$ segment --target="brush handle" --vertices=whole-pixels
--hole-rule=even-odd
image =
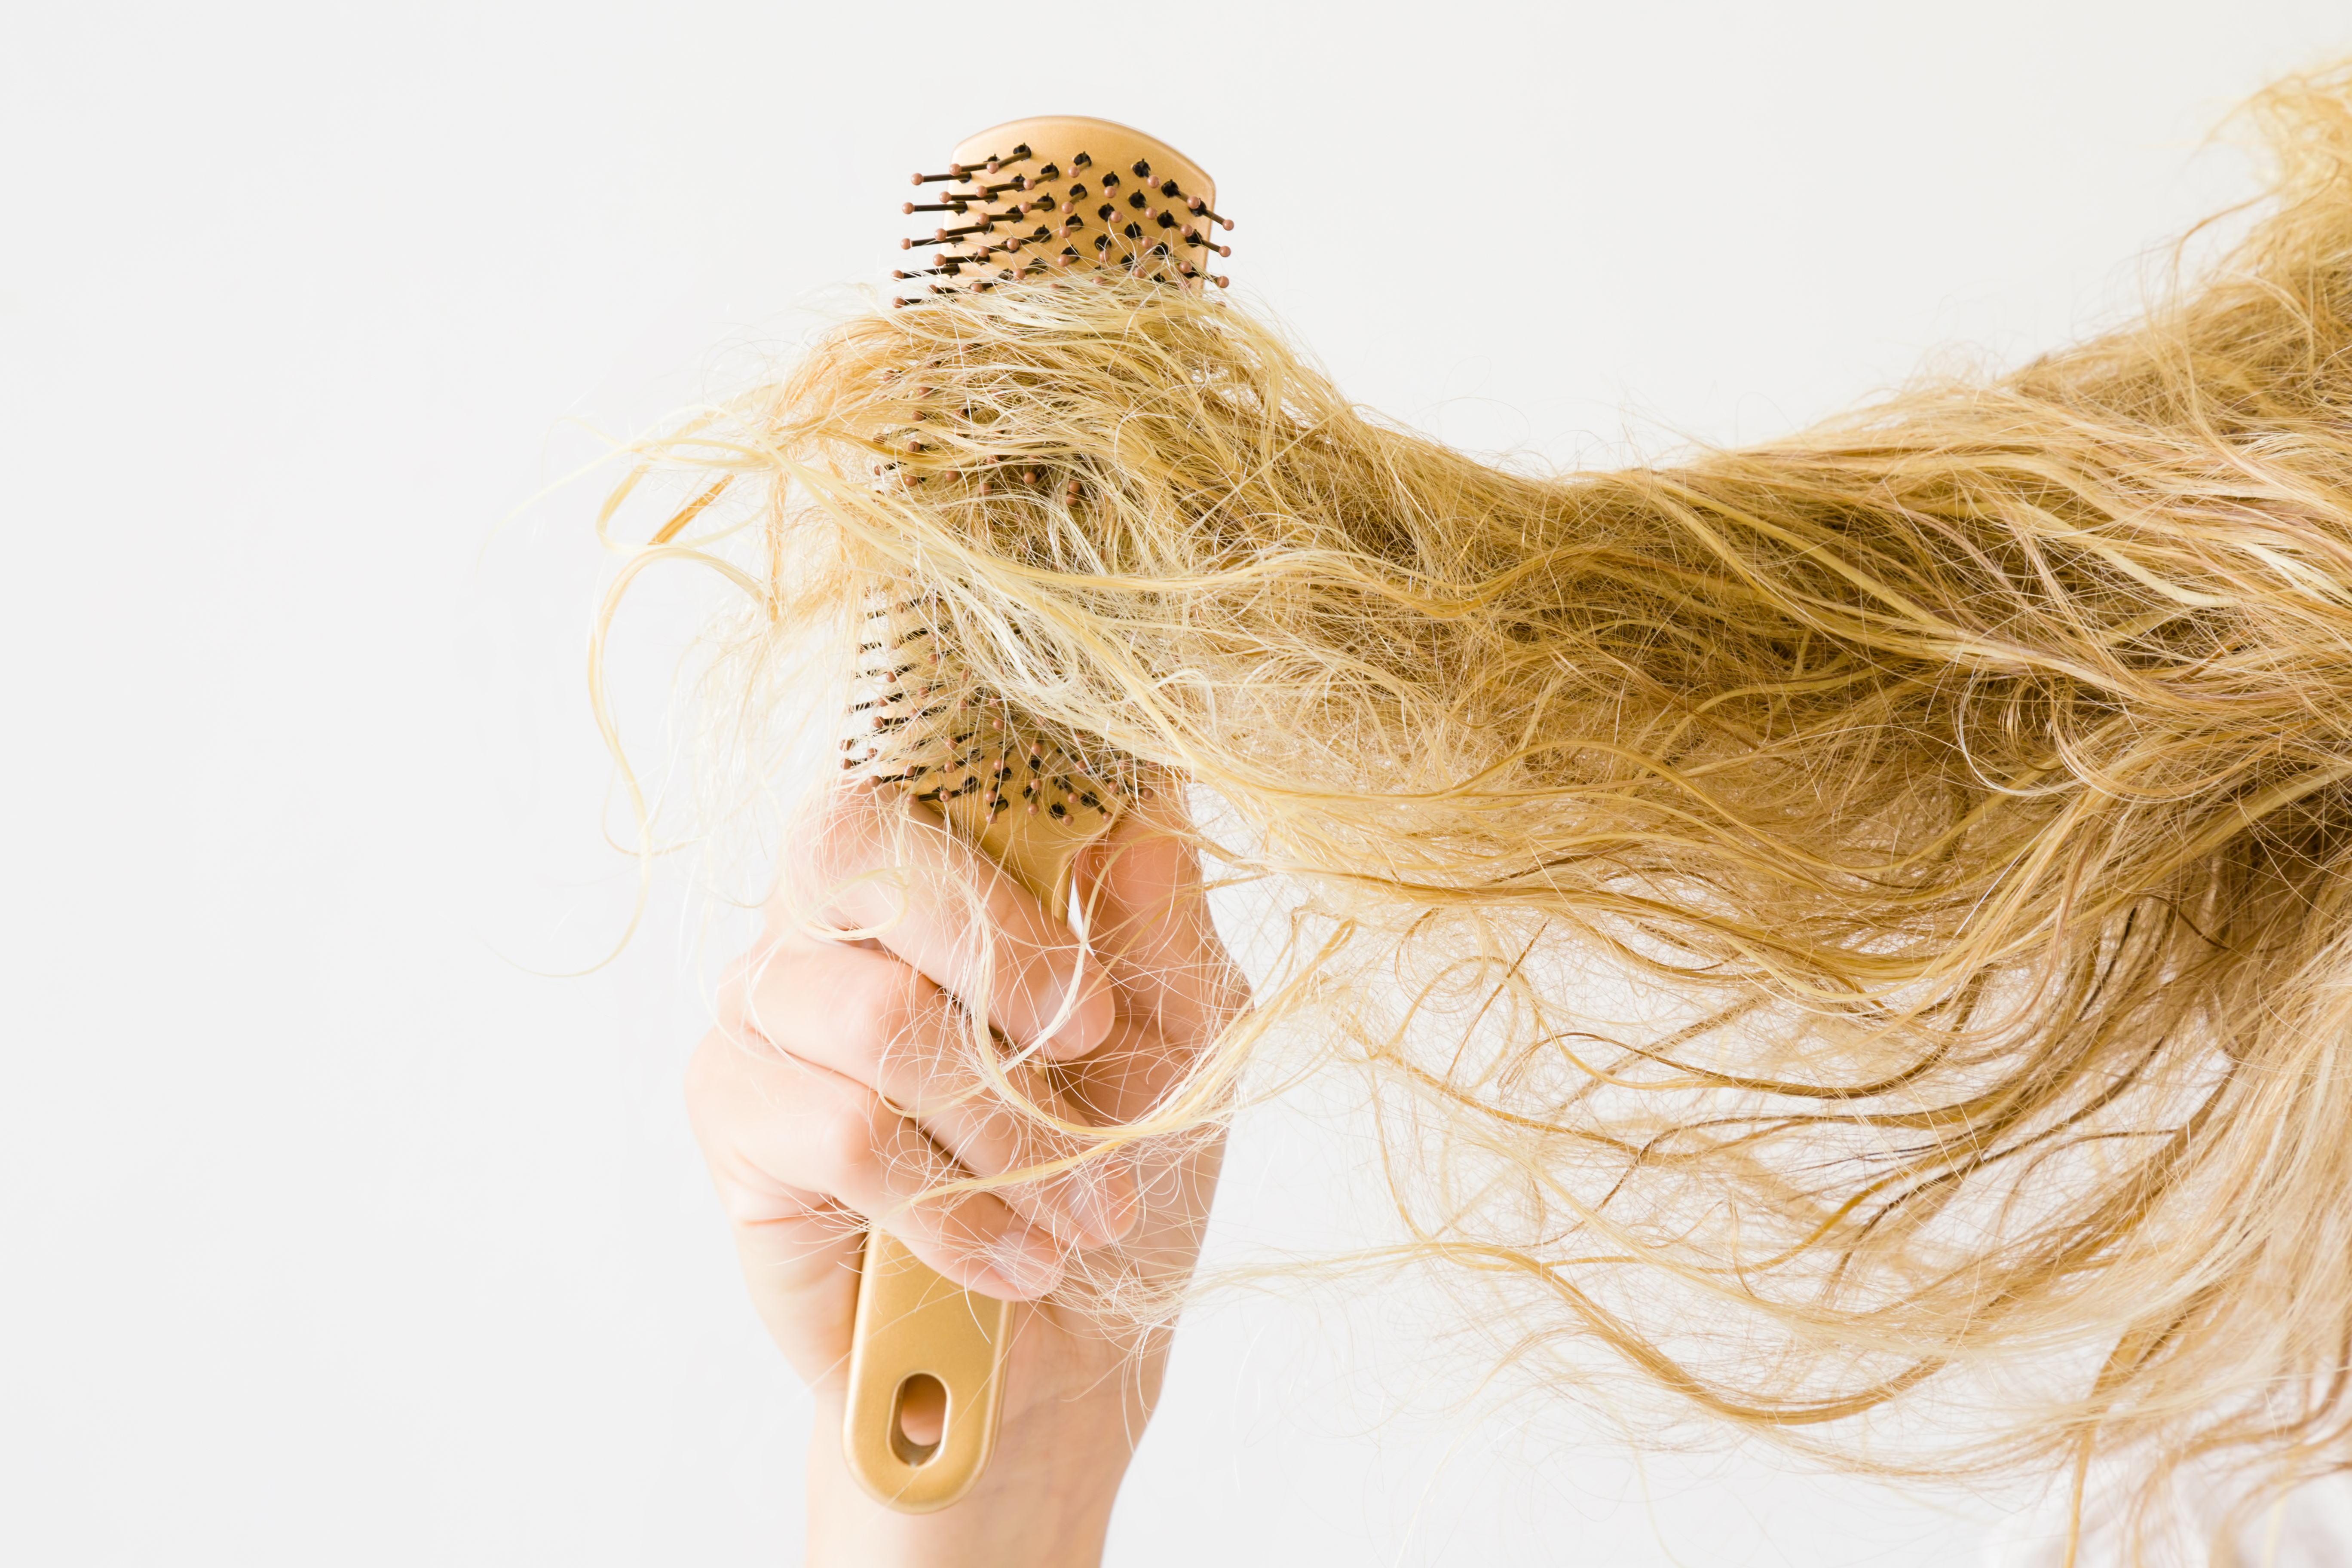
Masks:
[[[862,1266],[849,1373],[842,1451],[852,1474],[875,1499],[899,1512],[924,1513],[945,1508],[971,1489],[992,1454],[1001,1416],[1011,1306],[1006,1302],[960,1289],[915,1258],[898,1238],[877,1227],[868,1233]],[[947,1392],[944,1430],[935,1446],[917,1449],[901,1434],[898,1405],[908,1382],[919,1374],[936,1378]]]
[[[920,1514],[945,1508],[971,1490],[992,1453],[1001,1416],[1013,1315],[1009,1302],[962,1289],[917,1259],[898,1239],[878,1226],[868,1229],[855,1319],[843,1438],[843,1453],[851,1474],[878,1501],[898,1511]],[[1062,822],[1043,814],[992,814],[975,795],[945,800],[940,806],[952,826],[1056,914],[1067,909],[1074,863],[1079,849],[1108,829],[1109,812],[1087,812]],[[909,1443],[901,1429],[899,1406],[911,1379],[925,1375],[937,1379],[946,1391],[945,1426],[938,1443],[924,1448]]]

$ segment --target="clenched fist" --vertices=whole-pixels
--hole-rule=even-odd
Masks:
[[[965,1002],[981,1001],[1011,1079],[1033,1102],[1080,1129],[1133,1121],[1160,1103],[1244,1004],[1244,991],[1212,926],[1198,866],[1169,796],[1148,797],[1078,859],[1076,879],[1091,928],[1087,942],[919,805],[860,795],[845,800],[782,883],[830,890],[830,902],[814,911],[772,903],[760,942],[731,969],[718,1025],[698,1047],[688,1076],[688,1105],[759,1311],[782,1351],[818,1395],[808,1475],[811,1565],[1095,1564],[1118,1482],[1157,1398],[1168,1348],[1165,1332],[1139,1332],[1048,1297],[1070,1268],[1107,1259],[1162,1285],[1181,1281],[1196,1258],[1216,1170],[1213,1140],[1150,1142],[1066,1165],[1095,1142],[1013,1112],[981,1087]],[[867,1500],[844,1470],[838,1448],[863,1221],[877,1215],[937,1271],[971,1289],[1016,1302],[1004,1414],[995,1458],[972,1494],[938,1515],[899,1516]],[[1066,1164],[1042,1178],[912,1203],[942,1182]],[[938,1412],[906,1412],[909,1439],[935,1437]]]

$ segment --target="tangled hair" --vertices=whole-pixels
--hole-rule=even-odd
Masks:
[[[1291,979],[1202,1071],[1221,1083],[1275,1015],[1296,1014],[1376,1073],[1412,1247],[1508,1306],[1507,1352],[1563,1379],[1601,1358],[1710,1415],[1882,1468],[2143,1457],[2146,1473],[2241,1464],[2282,1485],[2352,1457],[2352,68],[2280,84],[2255,101],[2279,159],[2273,203],[2238,247],[2131,324],[1991,380],[1926,384],[1787,438],[1667,466],[1547,477],[1491,467],[1356,409],[1278,333],[1238,307],[1135,284],[1039,283],[845,321],[780,381],[640,449],[691,479],[692,504],[640,558],[719,559],[719,527],[677,541],[693,513],[734,485],[733,575],[751,604],[718,667],[714,723],[740,752],[777,711],[809,708],[806,649],[846,647],[846,616],[876,586],[926,595],[973,674],[1056,732],[1195,782],[1230,812],[1214,848],[1230,868],[1299,890]],[[1971,1412],[1911,1462],[1847,1435],[1940,1389]]]

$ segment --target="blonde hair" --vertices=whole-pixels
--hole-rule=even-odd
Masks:
[[[1276,1013],[1296,1013],[1381,1078],[1413,1250],[1505,1294],[1513,1353],[1567,1379],[1594,1345],[1696,1411],[1882,1468],[1900,1464],[1839,1434],[1905,1394],[1965,1390],[1970,1425],[1919,1468],[2138,1453],[2150,1471],[2241,1459],[2287,1480],[2352,1458],[2352,71],[2285,81],[2253,104],[2279,156],[2273,205],[2229,255],[2129,325],[1993,380],[1925,384],[1785,439],[1665,466],[1549,477],[1490,467],[1356,409],[1276,331],[1235,305],[1138,283],[1051,280],[845,321],[781,379],[639,450],[691,476],[695,510],[730,487],[756,500],[729,566],[751,605],[713,678],[714,724],[757,778],[776,754],[761,737],[874,588],[923,595],[975,678],[1088,754],[1192,779],[1231,808],[1227,866],[1303,889],[1297,980],[1201,1070],[1221,1083]]]

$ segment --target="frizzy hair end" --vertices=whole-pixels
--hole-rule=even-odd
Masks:
[[[743,752],[803,627],[916,596],[971,679],[1083,763],[1192,780],[1232,809],[1226,863],[1302,889],[1313,983],[1280,989],[1229,1048],[1261,1038],[1291,1005],[1412,1110],[1399,1194],[1414,1250],[1507,1306],[1512,1352],[1559,1378],[1601,1375],[1589,1352],[1708,1415],[1866,1467],[1928,1473],[2111,1449],[2168,1468],[2232,1457],[2300,1474],[2343,1462],[2352,1317],[2352,73],[2288,80],[2255,101],[2280,160],[2273,205],[2232,252],[2130,324],[1998,378],[1925,384],[1785,439],[1664,466],[1549,477],[1500,470],[1363,414],[1276,329],[1224,297],[1139,279],[1034,276],[842,322],[783,376],[647,458],[761,497],[732,568],[752,590],[713,689]],[[1864,1415],[1965,1389],[1972,1424],[1906,1458],[1848,1435]]]

